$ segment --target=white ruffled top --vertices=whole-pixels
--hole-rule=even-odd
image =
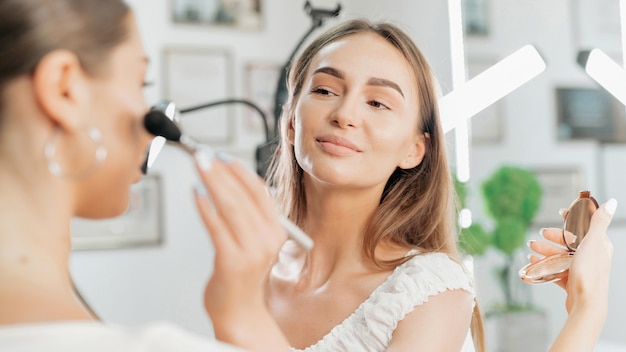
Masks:
[[[386,350],[391,340],[392,335],[399,322],[416,307],[428,301],[429,297],[448,290],[462,289],[467,291],[475,298],[475,291],[470,276],[459,263],[452,260],[444,253],[429,253],[415,256],[395,269],[381,285],[377,287],[367,299],[347,318],[316,343],[302,350],[292,349],[292,351],[311,352],[381,352]],[[469,332],[463,350],[465,352],[474,351]],[[411,251],[406,255],[411,255],[417,252]]]

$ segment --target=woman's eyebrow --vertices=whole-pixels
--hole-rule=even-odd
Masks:
[[[344,79],[344,74],[340,71],[336,69],[331,67],[325,66],[326,67],[321,67],[316,69],[313,73],[313,75],[320,73],[324,73],[338,78],[340,79]]]
[[[404,95],[399,85],[394,82],[387,79],[381,78],[373,77],[368,80],[367,84],[370,85],[376,86],[387,87],[391,88],[399,92],[404,99]]]

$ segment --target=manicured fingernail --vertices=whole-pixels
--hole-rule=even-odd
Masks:
[[[195,185],[193,189],[194,195],[202,200],[200,201],[207,201],[209,206],[210,211],[214,214],[216,210],[214,204],[210,195],[207,189],[204,185],[200,184],[201,185]]]
[[[567,209],[563,208],[560,208],[558,212],[561,217],[565,212]]]
[[[195,152],[194,157],[197,164],[200,169],[204,171],[209,171],[211,168],[212,163],[212,159],[211,157],[206,151],[202,150],[199,150]]]
[[[216,158],[225,163],[230,163],[233,159],[230,155],[224,152],[220,151],[219,150],[216,154]]]
[[[605,209],[610,215],[614,215],[615,212],[617,207],[617,202],[616,200],[612,198],[605,203]]]
[[[545,228],[541,228],[539,231],[540,236],[544,237],[545,239],[545,235],[544,234],[546,229]]]
[[[534,240],[530,240],[527,242],[527,246],[530,247],[532,243],[537,242]]]

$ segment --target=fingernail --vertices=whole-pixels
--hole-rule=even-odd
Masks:
[[[195,185],[193,189],[195,196],[204,200],[207,200],[209,204],[209,208],[211,212],[215,213],[216,211],[213,201],[207,189],[204,185],[200,184],[201,185]]]
[[[545,238],[544,231],[545,233],[545,228],[541,228],[539,231],[540,236],[541,236]]]
[[[529,240],[528,242],[527,240],[527,246],[530,247],[532,243],[537,242],[533,240]]]
[[[219,150],[216,154],[216,158],[225,163],[230,163],[233,159],[230,155],[224,152],[220,151]]]
[[[558,212],[561,217],[565,212],[567,209],[563,208],[560,208]]]
[[[611,215],[614,215],[615,212],[617,207],[617,202],[616,200],[612,198],[606,202],[604,206],[606,211]]]
[[[202,150],[199,150],[195,152],[194,157],[197,164],[200,169],[204,171],[209,171],[211,168],[212,163],[212,159],[207,152]]]

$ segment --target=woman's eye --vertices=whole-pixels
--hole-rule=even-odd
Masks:
[[[313,93],[321,95],[325,95],[328,96],[333,94],[328,90],[323,88],[316,88],[312,90]]]
[[[384,109],[389,110],[389,107],[388,107],[382,103],[378,101],[374,100],[373,100],[368,103],[368,104],[373,107],[377,109]]]

